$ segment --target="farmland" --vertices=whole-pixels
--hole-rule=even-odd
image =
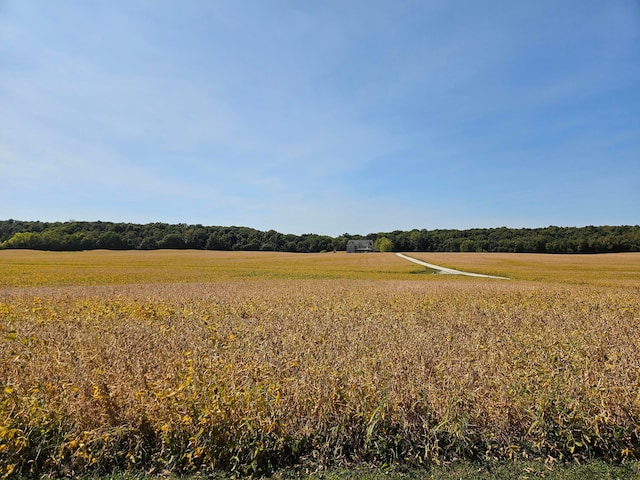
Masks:
[[[627,461],[639,458],[640,442],[640,253],[591,256],[504,254],[411,254],[416,258],[452,268],[510,277],[510,281],[437,275],[390,254],[304,254],[200,251],[42,252],[9,250],[0,254],[0,475],[53,473],[66,475],[124,469],[152,472],[233,471],[250,475],[296,464],[317,466],[353,463],[427,465],[454,460],[515,459]]]

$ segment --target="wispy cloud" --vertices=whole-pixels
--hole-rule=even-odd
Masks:
[[[0,109],[0,217],[80,217],[246,225],[295,232],[337,233],[434,226],[487,226],[512,222],[519,225],[578,222],[607,223],[607,209],[618,208],[618,221],[634,222],[635,212],[587,191],[595,185],[618,202],[637,203],[639,190],[630,178],[639,178],[640,132],[640,64],[638,24],[633,5],[538,2],[531,4],[504,2],[481,6],[474,2],[406,2],[392,5],[376,2],[279,3],[189,2],[177,6],[173,2],[65,3],[34,5],[27,2],[4,3],[0,23]]]

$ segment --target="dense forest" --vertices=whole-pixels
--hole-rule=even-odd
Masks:
[[[123,250],[128,249],[190,249],[299,252],[315,252],[345,250],[348,239],[373,239],[379,250],[406,251],[438,251],[443,252],[466,251],[554,253],[595,253],[640,251],[640,226],[607,226],[524,228],[481,228],[464,230],[444,229],[383,232],[364,235],[351,235],[346,233],[337,237],[313,234],[283,234],[273,230],[261,231],[250,228],[157,223],[144,224],[70,221],[62,222],[18,221],[19,220],[0,220],[0,248],[7,249],[15,248],[66,251],[101,249]]]

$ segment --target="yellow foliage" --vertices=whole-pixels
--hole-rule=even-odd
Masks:
[[[416,267],[392,255],[294,255],[205,252],[91,252],[64,254],[4,251],[0,255],[0,354],[0,476],[34,469],[79,473],[94,465],[151,466],[161,471],[224,468],[259,472],[280,456],[334,459],[351,456],[421,463],[457,456],[583,458],[595,452],[620,460],[637,455],[637,423],[640,418],[640,255],[573,257],[464,254],[445,256],[422,254],[424,260],[464,270],[511,276],[511,282],[413,273]]]

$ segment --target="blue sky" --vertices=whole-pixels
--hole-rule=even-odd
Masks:
[[[288,233],[338,234],[442,228],[626,225],[640,223],[640,3],[634,0],[551,0],[294,1],[0,0],[0,219],[57,221],[80,220],[186,223],[245,226]]]

